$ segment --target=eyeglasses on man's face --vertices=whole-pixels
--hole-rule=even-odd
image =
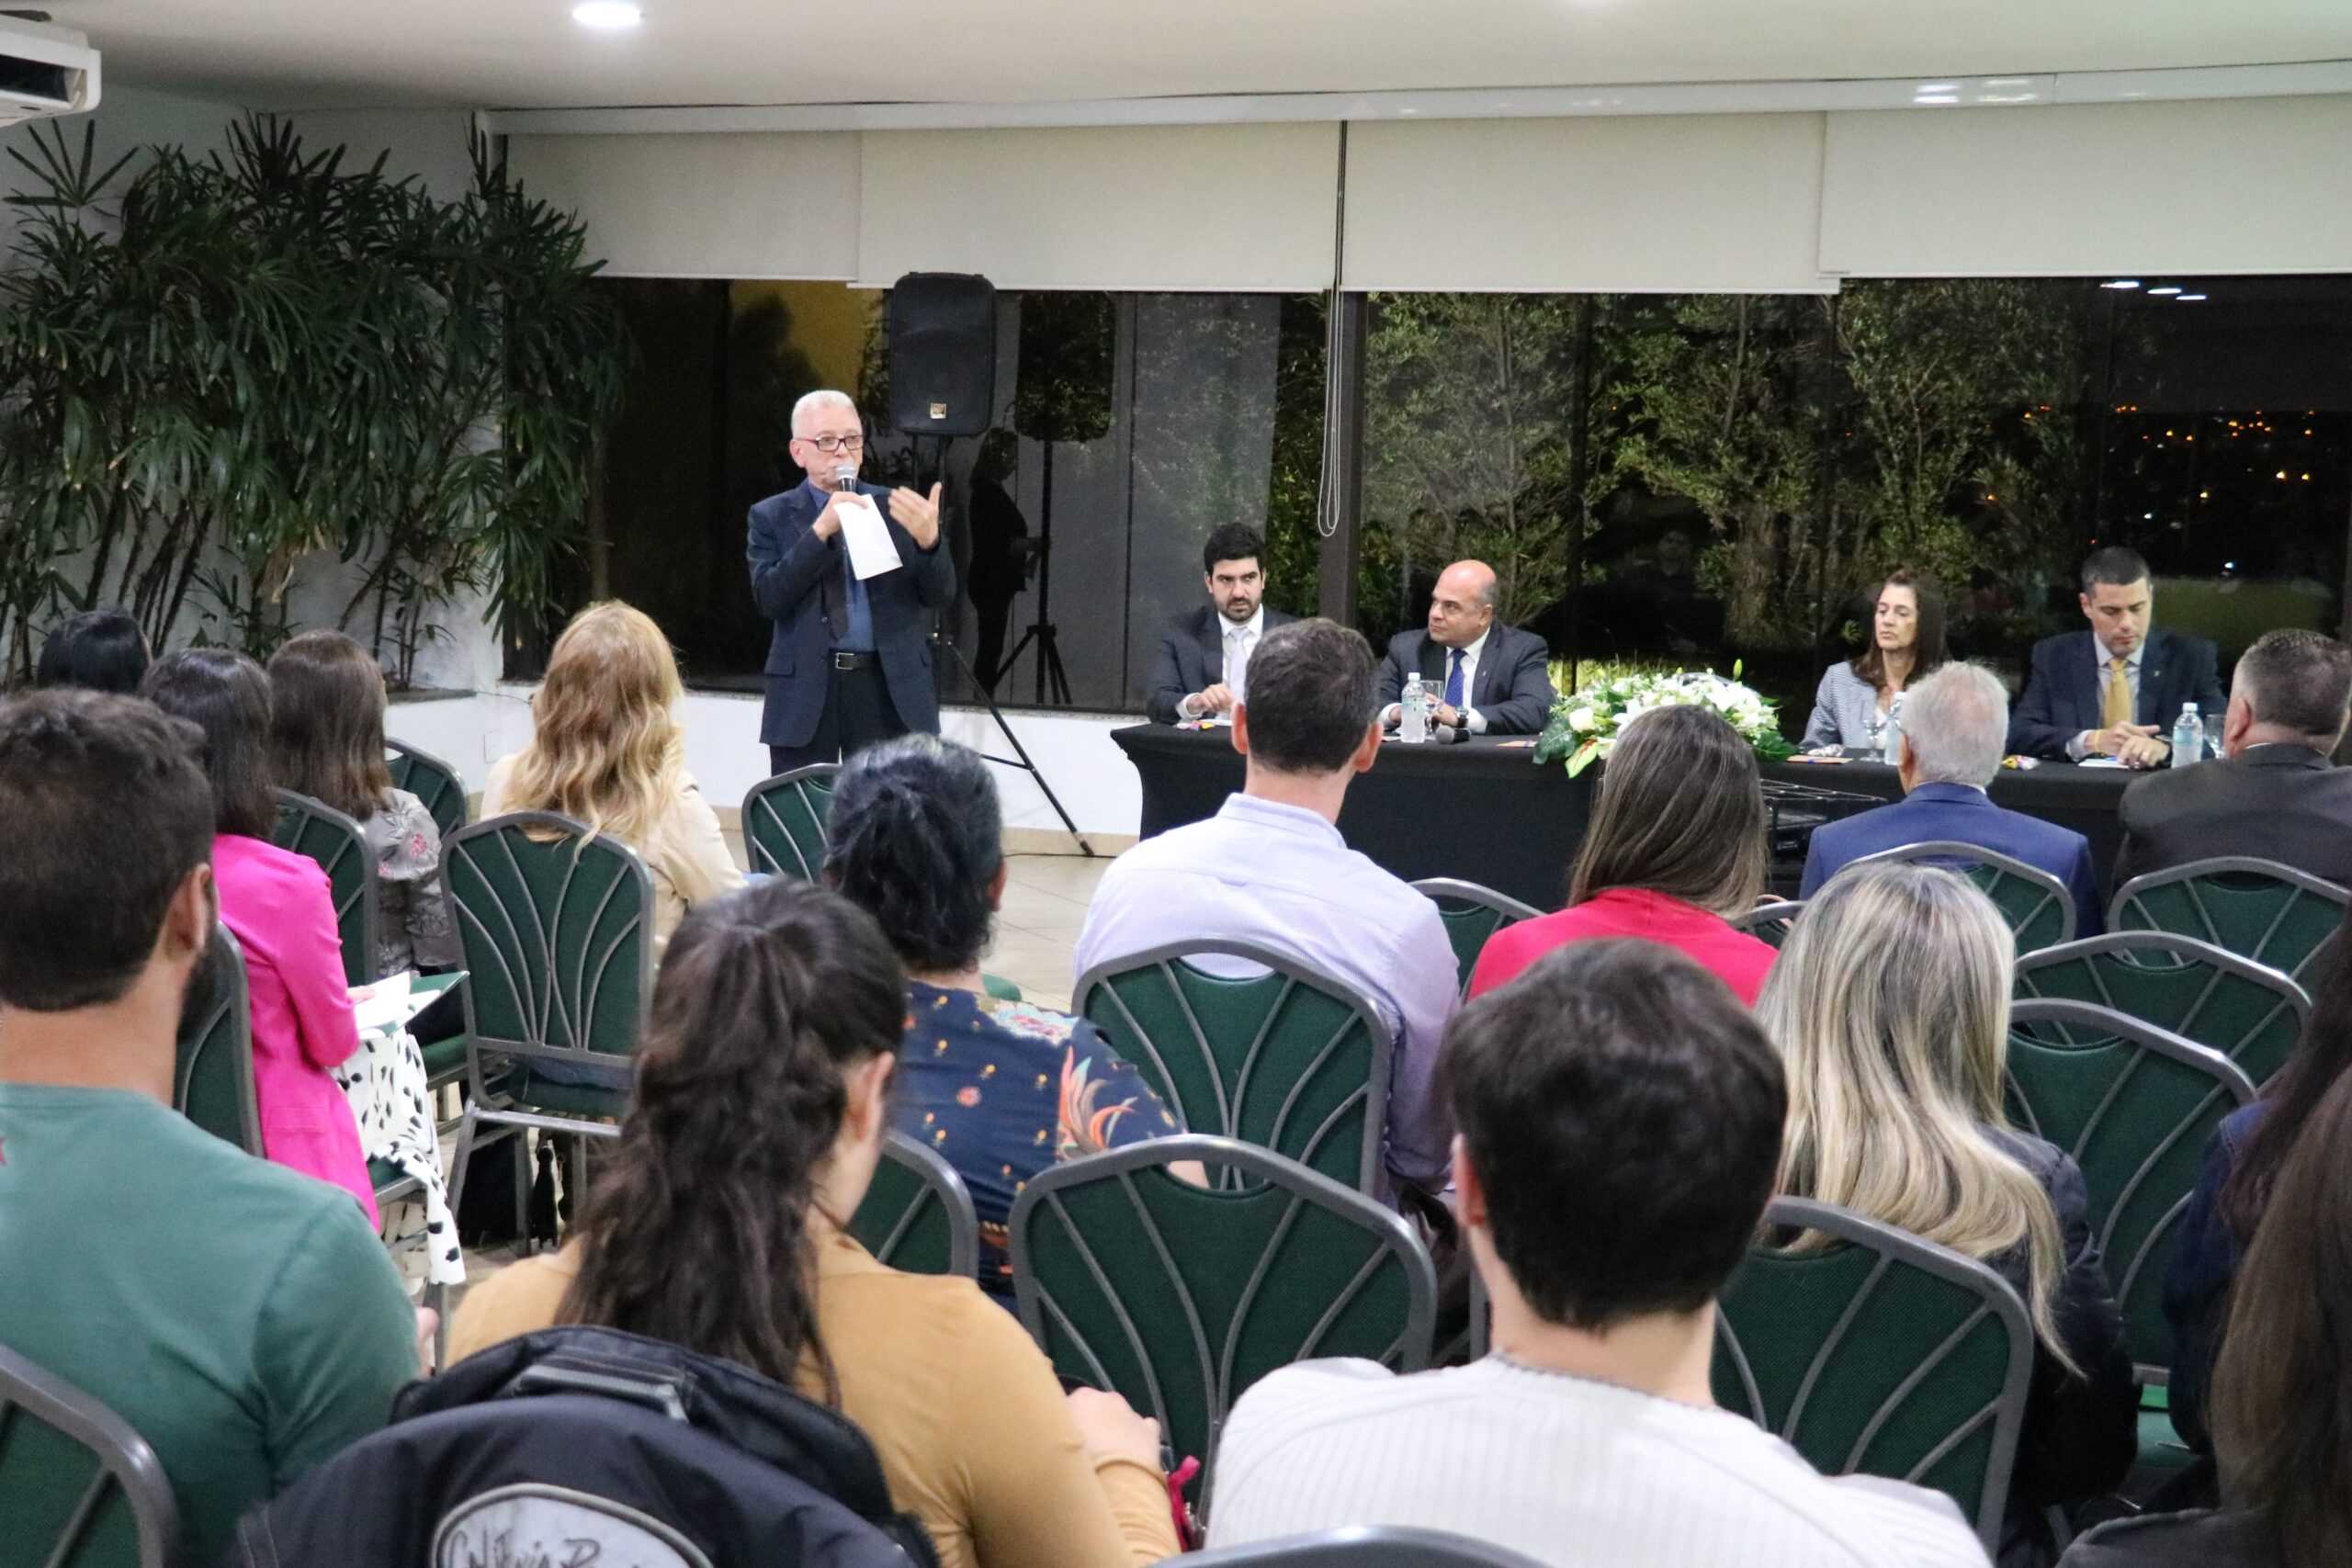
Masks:
[[[832,455],[862,449],[864,439],[861,433],[842,435],[821,434],[798,438],[826,454]]]

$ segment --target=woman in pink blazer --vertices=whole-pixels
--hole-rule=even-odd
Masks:
[[[251,659],[221,649],[188,649],[167,656],[150,669],[141,694],[165,711],[196,723],[205,733],[206,767],[213,786],[217,817],[212,864],[221,918],[242,947],[249,981],[255,1086],[265,1152],[271,1160],[343,1187],[353,1193],[374,1224],[378,1217],[356,1119],[331,1070],[355,1054],[358,1044],[327,875],[313,861],[266,842],[276,814],[265,771],[272,709],[266,675]]]

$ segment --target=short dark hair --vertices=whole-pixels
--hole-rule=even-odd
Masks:
[[[264,670],[250,657],[223,649],[187,649],[165,656],[151,668],[141,685],[141,694],[167,713],[192,722],[203,734],[203,767],[212,787],[216,832],[267,839],[276,825],[277,810],[270,790],[268,750],[273,711],[271,690]]]
[[[2343,724],[2352,694],[2352,651],[2344,643],[2310,629],[2281,628],[2264,633],[2239,660],[2235,674],[2257,720],[2312,736],[2333,736]]]
[[[829,884],[874,917],[909,968],[930,973],[960,972],[977,963],[989,938],[992,920],[987,888],[1002,866],[1001,807],[993,782],[978,754],[928,734],[911,734],[860,750],[842,765],[829,808],[824,874]]]
[[[137,620],[119,608],[103,607],[74,614],[52,626],[43,640],[35,673],[35,685],[41,688],[75,688],[126,694],[136,693],[149,662],[148,646]]]
[[[1229,523],[1215,528],[1204,545],[1203,557],[1204,573],[1213,575],[1216,563],[1227,560],[1256,559],[1262,564],[1264,554],[1264,538],[1259,531],[1244,524]]]
[[[2081,570],[2081,591],[2087,595],[2097,584],[2125,586],[2150,579],[2151,571],[2146,559],[2137,551],[2125,546],[2107,546],[2095,550],[2085,561]]]
[[[8,848],[0,856],[0,1002],[36,1012],[63,1011],[117,1001],[141,975],[152,953],[171,899],[194,867],[209,860],[213,831],[211,795],[198,758],[202,739],[193,726],[166,716],[146,702],[108,694],[62,690],[31,693],[0,705],[0,820],[7,823]]]
[[[1675,705],[1643,712],[1625,727],[1605,763],[1582,843],[1570,872],[1568,903],[1574,905],[1615,887],[1652,890],[1726,917],[1755,903],[1768,866],[1767,818],[1754,750],[1719,716],[1698,706]],[[1249,667],[1254,690],[1257,665]]]
[[[1441,1068],[1470,1163],[1484,1190],[1496,1253],[1532,1310],[1546,1321],[1593,1332],[1652,1313],[1694,1313],[1713,1299],[1751,1243],[1777,1176],[1787,1102],[1781,1060],[1758,1024],[1723,981],[1678,951],[1644,941],[1603,941],[1568,944],[1463,1010],[1447,1031]]]
[[[1321,617],[1288,623],[1266,633],[1250,658],[1244,699],[1250,757],[1265,766],[1283,773],[1327,773],[1340,770],[1362,744],[1374,712],[1374,669],[1371,647],[1360,633]]]

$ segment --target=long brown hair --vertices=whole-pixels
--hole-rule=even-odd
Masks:
[[[310,796],[362,821],[390,806],[390,779],[384,757],[385,686],[376,660],[348,636],[328,629],[307,632],[284,644],[267,663],[273,695],[270,762],[277,785]]]
[[[1763,884],[1766,866],[1766,819],[1757,763],[1752,750],[1721,716],[1700,708],[1675,705],[1642,714],[1626,726],[1606,761],[1587,830],[1572,871],[1567,902],[1574,906],[1613,887],[1650,889],[1725,917],[1752,906]]]
[[[535,737],[518,756],[511,781],[510,809],[547,809],[570,816],[639,848],[676,792],[684,771],[684,739],[673,711],[683,691],[667,638],[646,615],[621,602],[609,601],[593,604],[576,615],[556,642],[543,682],[532,700]]]
[[[2343,921],[2318,960],[2312,1011],[2289,1056],[2264,1087],[2265,1112],[2248,1134],[2218,1198],[2219,1213],[2234,1238],[2243,1246],[2256,1232],[2290,1148],[2294,1147],[2321,1101],[2352,1066],[2352,907],[2348,907]]]
[[[1910,588],[1915,597],[1917,635],[1914,645],[1914,661],[1905,683],[1914,682],[1948,661],[1945,602],[1939,586],[1932,576],[1905,567],[1890,571],[1871,598],[1871,615],[1874,622],[1876,603],[1889,586]],[[1877,643],[1873,625],[1862,651],[1849,662],[1853,673],[1874,691],[1885,685],[1886,677],[1883,655]]]
[[[807,882],[775,879],[688,911],[670,942],[656,985],[631,1107],[608,1165],[598,1174],[580,1224],[580,1269],[557,1317],[631,1331],[736,1361],[789,1385],[804,1360],[813,1364],[832,1404],[839,1389],[817,1325],[811,1213],[816,1181],[839,1136],[847,1105],[844,1074],[901,1044],[905,1003],[901,966],[875,919],[844,897]]]
[[[2321,1100],[2283,1164],[2233,1290],[2233,1305],[2212,1377],[2211,1425],[2226,1503],[2256,1516],[2284,1568],[2313,1568],[2352,1562],[2352,1171],[2346,1163],[2352,1143],[2352,1079],[2338,1079]]]

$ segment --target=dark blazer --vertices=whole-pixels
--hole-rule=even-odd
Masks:
[[[2240,1512],[2197,1510],[2186,1512],[2144,1515],[2109,1521],[2077,1538],[2060,1561],[2059,1568],[2277,1568],[2277,1560],[2258,1518]]]
[[[1541,636],[1495,622],[1491,626],[1464,705],[1485,716],[1487,734],[1534,734],[1544,728],[1555,696],[1548,673],[1549,649]],[[1425,630],[1401,633],[1391,639],[1380,673],[1376,705],[1383,709],[1398,700],[1408,675],[1417,669],[1433,693],[1442,693],[1449,649],[1436,643]]]
[[[2101,728],[2105,689],[2096,668],[2101,655],[2088,628],[2041,639],[2033,648],[2026,684],[2011,717],[2007,746],[2013,753],[2064,760],[2068,743],[2083,731]],[[2156,726],[2166,739],[2186,702],[2197,703],[2209,726],[2217,723],[2228,701],[2218,676],[2216,649],[2211,641],[2152,627],[2143,659],[2134,722]]]
[[[847,568],[841,535],[819,540],[812,528],[825,503],[826,495],[806,483],[756,502],[749,511],[747,551],[753,601],[775,627],[763,668],[766,693],[759,740],[770,746],[807,746],[819,728],[831,675],[829,658],[833,639],[825,620],[821,585],[830,573],[838,581]],[[889,514],[887,487],[863,483],[857,488],[880,509],[903,565],[865,581],[876,645],[889,695],[899,719],[910,730],[937,732],[939,715],[929,640],[930,611],[950,604],[956,593],[955,564],[944,547],[924,552]]]
[[[2275,744],[2249,747],[2237,755],[2138,778],[2122,795],[2119,813],[2125,834],[2116,870],[2118,886],[2136,875],[2215,856],[2251,856],[2276,861],[2341,885],[2352,886],[2352,769],[2335,769],[2326,756],[2301,745]]]
[[[1225,619],[1213,604],[1171,616],[1163,627],[1152,661],[1146,694],[1147,715],[1153,722],[1172,725],[1181,721],[1178,706],[1182,699],[1223,680]],[[1261,635],[1298,618],[1265,605]]]
[[[2245,1247],[2220,1214],[2219,1201],[2248,1142],[2268,1111],[2267,1102],[2258,1100],[2233,1111],[2220,1125],[2207,1148],[2198,1182],[2184,1213],[2164,1284],[2163,1309],[2173,1337],[2174,1355],[2167,1387],[2168,1417],[2181,1438],[2193,1451],[2211,1451],[2205,1418],[2206,1389],[2220,1344],[2229,1294]]]
[[[1963,842],[2005,854],[2051,873],[2066,886],[2075,903],[2077,937],[2100,934],[2103,907],[2086,838],[2082,834],[1994,804],[1983,791],[1949,783],[1923,783],[1899,801],[1822,826],[1815,831],[1808,849],[1799,897],[1809,898],[1844,866],[1865,856],[1906,845],[1939,840]]]

